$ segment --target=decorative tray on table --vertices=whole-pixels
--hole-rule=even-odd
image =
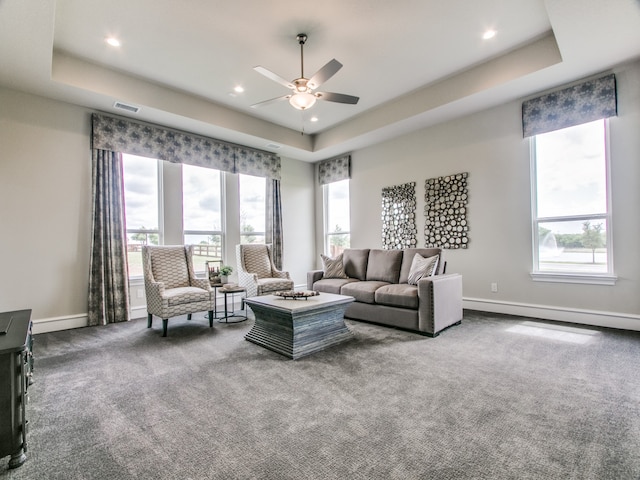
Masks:
[[[302,291],[295,291],[291,290],[289,291],[279,291],[274,293],[274,295],[287,299],[291,299],[295,300],[300,299],[306,299],[310,297],[317,296],[321,293],[317,291],[306,290]]]

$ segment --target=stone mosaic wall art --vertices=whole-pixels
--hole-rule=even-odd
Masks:
[[[448,249],[468,248],[469,240],[468,232],[469,228],[467,218],[468,190],[467,186],[468,172],[453,175],[428,179],[425,183],[425,239],[426,247],[438,247]]]
[[[415,182],[412,182],[401,185],[382,188],[382,249],[399,249],[415,247],[417,243],[417,232],[415,220],[416,205]]]

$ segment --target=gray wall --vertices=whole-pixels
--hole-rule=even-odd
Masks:
[[[1,222],[0,247],[0,309],[4,311],[25,308],[33,309],[32,318],[72,317],[86,315],[88,282],[90,238],[90,162],[89,139],[90,132],[89,111],[74,106],[0,88],[0,216]]]
[[[640,236],[640,104],[640,62],[617,68],[619,116],[610,120],[610,138],[614,265],[618,280],[615,286],[587,285],[533,282],[529,274],[532,268],[532,254],[529,141],[521,136],[521,101],[516,101],[432,127],[367,148],[352,152],[351,211],[351,245],[357,247],[381,247],[381,188],[416,181],[418,244],[424,246],[424,181],[429,178],[469,171],[469,205],[468,212],[470,244],[467,250],[448,250],[448,271],[463,273],[465,306],[478,309],[519,313],[569,321],[580,321],[580,316],[590,317],[586,323],[601,324],[600,317],[621,318],[617,326],[640,329],[640,256],[637,241]],[[491,293],[491,282],[498,282],[498,293]],[[316,203],[321,203],[321,189],[316,187]],[[318,254],[322,250],[321,235],[317,235]]]
[[[90,110],[72,105],[0,87],[0,226],[0,311],[33,308],[34,330],[38,332],[86,324],[91,219]],[[312,266],[314,239],[313,217],[308,214],[314,209],[313,165],[283,157],[282,188],[285,255],[284,268],[290,271],[296,285],[304,285],[307,272]],[[145,304],[137,295],[138,286],[132,286],[132,303],[134,307]],[[229,245],[226,261],[235,266],[235,245]],[[141,316],[137,309],[133,315]]]
[[[520,100],[352,152],[351,213],[352,247],[379,247],[381,243],[380,196],[382,187],[417,181],[418,240],[423,245],[424,179],[465,171],[469,172],[470,201],[469,205],[470,249],[448,252],[449,271],[463,273],[465,306],[492,311],[504,311],[564,320],[636,328],[640,323],[640,255],[636,240],[640,237],[640,180],[640,62],[616,68],[619,92],[619,115],[610,122],[613,213],[614,259],[618,283],[614,286],[536,283],[529,278],[532,260],[531,250],[529,145],[521,136]],[[0,87],[0,221],[0,310],[32,308],[37,331],[79,325],[86,319],[87,284],[90,241],[90,110]],[[285,238],[284,266],[302,287],[307,270],[317,267],[322,244],[321,190],[314,181],[313,165],[283,157],[282,191]],[[490,293],[490,282],[498,282],[499,292]]]

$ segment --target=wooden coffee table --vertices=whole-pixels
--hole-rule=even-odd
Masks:
[[[255,315],[255,324],[244,338],[249,341],[293,359],[297,359],[351,339],[353,335],[344,322],[344,313],[348,305],[354,301],[354,297],[325,293],[304,299],[287,299],[273,295],[269,295],[247,298],[245,302],[250,306]]]

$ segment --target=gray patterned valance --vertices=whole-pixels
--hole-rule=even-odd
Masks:
[[[602,77],[525,101],[522,106],[523,136],[528,137],[617,115],[616,83],[614,74]]]
[[[93,113],[92,118],[92,148],[119,152],[155,158],[175,163],[182,163],[210,168],[233,173],[245,173],[280,180],[280,158],[270,153],[232,144],[190,133],[110,115]]]
[[[350,155],[346,155],[344,156],[319,162],[318,165],[318,175],[319,183],[323,185],[339,181],[350,178]]]
[[[266,152],[241,147],[237,147],[236,152],[234,173],[238,173],[280,180],[281,178],[280,172],[281,168],[280,158],[276,155]]]

